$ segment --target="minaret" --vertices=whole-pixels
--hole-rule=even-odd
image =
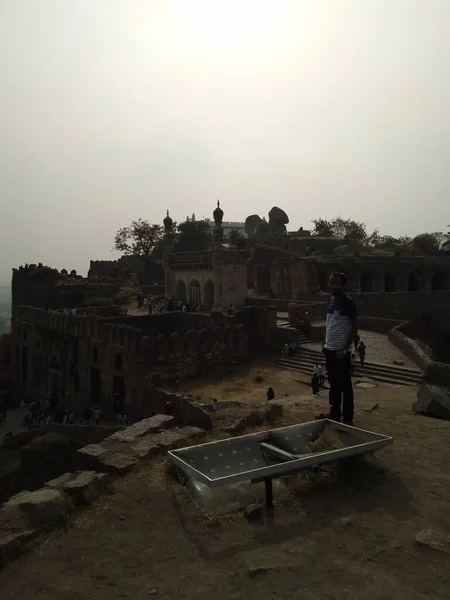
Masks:
[[[213,240],[215,249],[220,249],[224,241],[223,236],[222,222],[224,213],[220,207],[220,203],[218,199],[217,203],[217,208],[214,210],[213,215],[215,226],[213,232]]]
[[[171,283],[170,262],[169,255],[172,249],[172,231],[173,221],[169,215],[169,211],[167,209],[167,214],[163,221],[164,227],[164,247],[163,264],[165,272],[165,297],[169,299],[172,295]]]

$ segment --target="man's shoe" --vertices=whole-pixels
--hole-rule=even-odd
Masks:
[[[354,427],[353,426],[353,421],[345,421],[344,419],[343,424],[350,426]]]

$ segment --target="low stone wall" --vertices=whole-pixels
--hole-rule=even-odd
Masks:
[[[367,316],[363,315],[363,316],[358,317],[358,325],[359,329],[373,332],[377,333],[386,334],[395,327],[396,327],[404,323],[404,321],[397,320],[393,319],[387,319]]]
[[[175,417],[178,426],[191,426],[198,427],[207,431],[213,428],[212,418],[202,408],[194,403],[192,398],[176,393],[161,389],[156,388],[150,390],[145,396],[141,412],[141,417],[146,418],[150,417],[154,414],[163,413],[166,411],[166,406],[169,401],[171,408],[171,415]]]
[[[426,379],[435,385],[450,386],[450,364],[437,362],[431,359],[424,351],[415,340],[411,339],[401,331],[402,325],[392,328],[388,334],[389,340],[408,357],[418,365],[425,374]]]

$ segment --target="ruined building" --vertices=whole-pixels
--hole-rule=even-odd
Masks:
[[[163,262],[165,275],[166,296],[201,304],[204,312],[169,312],[153,315],[137,315],[105,314],[87,315],[81,310],[76,315],[64,313],[62,309],[90,306],[93,299],[121,297],[121,284],[130,285],[129,273],[119,272],[118,278],[105,281],[98,275],[84,278],[38,265],[13,270],[12,343],[12,369],[14,382],[27,396],[40,401],[45,399],[62,410],[80,411],[85,407],[100,405],[105,418],[112,419],[115,414],[126,412],[131,419],[148,416],[152,391],[157,386],[176,383],[186,377],[208,373],[212,367],[232,364],[246,360],[251,345],[260,345],[267,335],[268,311],[251,309],[238,310],[231,316],[214,309],[228,309],[231,303],[237,310],[244,305],[246,293],[247,254],[224,249],[222,224],[223,212],[218,203],[214,216],[214,247],[210,252],[171,253],[172,221],[168,215],[164,221],[166,250]]]

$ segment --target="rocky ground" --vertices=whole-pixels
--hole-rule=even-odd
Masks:
[[[43,534],[34,549],[0,571],[0,595],[3,600],[18,598],[22,600],[95,600],[160,598],[273,600],[281,598],[366,600],[435,600],[449,597],[450,582],[449,501],[450,423],[412,414],[411,406],[416,394],[415,388],[377,386],[356,389],[357,426],[394,436],[396,444],[351,470],[329,470],[312,478],[294,477],[288,495],[277,503],[274,526],[248,523],[241,514],[218,518],[207,517],[194,503],[188,493],[170,476],[164,456],[144,462],[141,468],[114,482],[110,491],[91,506],[74,513],[65,529]],[[269,381],[276,383],[280,398],[302,384],[264,365],[236,374],[231,373],[220,382],[204,381],[201,386],[191,384],[190,392],[220,399],[241,394],[245,377],[247,389],[257,388],[252,399],[260,398]],[[326,397],[314,401],[307,394],[286,410],[279,424],[305,422],[327,407]],[[255,377],[267,378],[261,383],[252,383]]]

